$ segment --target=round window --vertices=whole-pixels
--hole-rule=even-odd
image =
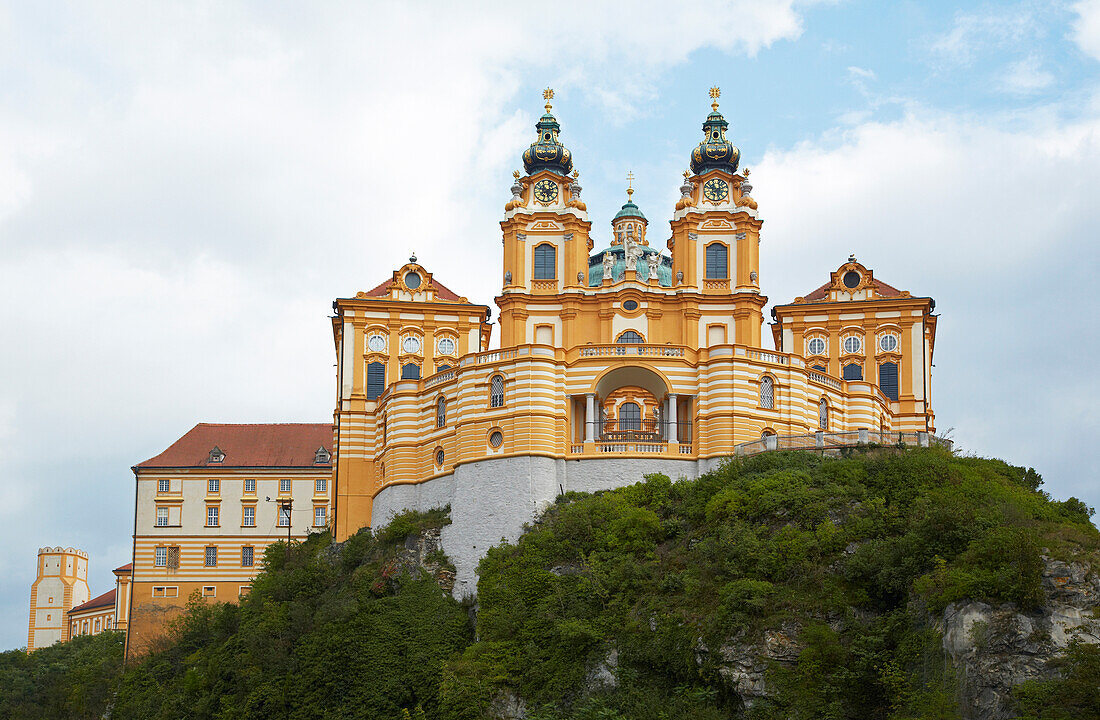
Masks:
[[[887,352],[894,351],[898,345],[897,337],[893,335],[883,335],[879,341],[879,346],[882,351]]]
[[[503,433],[497,429],[490,434],[489,439],[489,444],[494,448],[500,448],[504,441]]]
[[[453,340],[449,338],[443,338],[439,340],[437,347],[440,355],[452,355],[455,350],[455,344]]]
[[[860,352],[862,345],[860,338],[856,336],[849,336],[844,340],[843,347],[846,353],[856,353]]]
[[[416,337],[409,336],[404,339],[402,345],[404,352],[409,353],[418,353],[421,348],[421,341]]]
[[[444,452],[441,448],[436,451],[435,457],[437,466],[443,466],[445,458]]]
[[[862,278],[858,272],[854,271],[847,271],[843,277],[843,282],[846,287],[850,289],[855,289],[860,283]]]
[[[635,311],[638,307],[638,303],[633,300],[625,300],[622,305],[623,309],[627,311]]]
[[[808,341],[808,352],[812,355],[819,355],[824,353],[826,344],[824,340],[820,338],[814,338]]]
[[[368,349],[374,352],[381,352],[385,350],[386,345],[386,341],[384,337],[380,335],[372,335],[368,341]]]
[[[406,286],[410,289],[417,289],[421,284],[421,277],[416,272],[410,272],[405,275],[404,280]]]

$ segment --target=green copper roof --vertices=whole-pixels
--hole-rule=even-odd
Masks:
[[[626,264],[623,247],[619,246],[613,246],[589,258],[589,270],[588,283],[590,287],[596,287],[601,285],[603,277],[603,256],[607,253],[611,253],[615,259],[612,269],[612,280],[618,280],[622,278],[626,269]],[[657,268],[659,285],[665,287],[672,287],[672,259],[666,256],[661,256],[661,261]],[[647,278],[649,270],[646,256],[659,252],[642,245],[643,256],[637,260],[635,268],[640,279]]]
[[[644,215],[637,205],[630,200],[628,200],[622,207],[614,217],[612,221],[625,217],[636,217],[646,221],[646,219]]]

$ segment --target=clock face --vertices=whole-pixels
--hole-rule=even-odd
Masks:
[[[368,347],[372,352],[380,352],[384,351],[386,345],[385,338],[380,335],[374,335],[369,338]]]
[[[556,183],[548,179],[544,179],[535,184],[534,189],[534,197],[540,202],[548,204],[554,201],[558,195],[558,187]]]
[[[706,199],[714,202],[718,202],[726,198],[728,194],[728,184],[723,180],[715,178],[706,182],[704,186],[704,195]]]
[[[421,348],[421,344],[418,338],[409,336],[405,338],[402,345],[403,349],[406,353],[415,353],[419,352]]]

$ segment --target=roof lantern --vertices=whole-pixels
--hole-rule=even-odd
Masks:
[[[704,139],[691,153],[691,169],[696,175],[711,170],[723,170],[732,174],[737,172],[740,154],[739,149],[727,140],[725,134],[729,124],[718,110],[719,87],[710,88],[710,96],[712,100],[712,111],[703,124]]]
[[[546,101],[544,114],[536,125],[538,137],[522,155],[524,166],[528,176],[543,170],[547,170],[566,177],[573,168],[571,152],[557,140],[560,129],[557,119],[550,113],[552,106],[550,102],[554,96],[554,91],[548,87],[542,94]]]

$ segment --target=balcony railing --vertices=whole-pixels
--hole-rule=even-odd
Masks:
[[[945,438],[937,437],[927,432],[902,432],[859,430],[850,432],[828,432],[822,431],[811,434],[779,436],[775,435],[764,437],[759,440],[740,444],[735,447],[735,455],[746,456],[773,450],[835,450],[865,445],[905,446],[924,447],[937,446],[952,450],[954,442]]]
[[[579,357],[626,356],[663,357],[684,357],[684,348],[679,346],[619,343],[610,345],[587,345],[579,348]]]

